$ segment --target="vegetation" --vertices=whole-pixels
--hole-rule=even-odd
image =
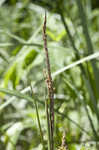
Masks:
[[[51,2],[50,0],[34,0],[30,1],[26,0],[19,1],[13,0],[5,1],[7,0],[0,0],[0,36],[1,34],[0,43],[0,150],[68,150],[99,150],[99,50],[99,9],[97,4],[97,0],[71,0],[67,1],[57,0]],[[44,15],[46,10],[46,16]]]

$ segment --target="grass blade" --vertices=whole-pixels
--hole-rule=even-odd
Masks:
[[[85,62],[87,62],[91,60],[95,59],[99,57],[99,52],[97,52],[93,54],[83,58],[67,66],[66,66],[52,74],[53,78],[54,77],[64,72],[65,71],[70,69]]]
[[[41,139],[43,146],[44,150],[45,150],[44,140],[43,135],[43,134],[40,121],[38,109],[36,101],[35,97],[36,98],[35,96],[34,100],[34,104],[35,106],[37,119],[40,132],[41,138]],[[32,97],[34,97],[32,85],[31,84]]]
[[[0,92],[2,92],[9,95],[18,97],[23,99],[27,99],[26,100],[33,103],[33,99],[29,96],[21,93],[19,91],[6,89],[7,88],[0,88]]]
[[[83,31],[85,38],[86,43],[88,51],[88,54],[92,54],[94,51],[93,46],[89,33],[87,23],[86,15],[82,4],[81,0],[76,0],[79,11],[79,13],[81,21],[82,27],[83,27]],[[98,90],[99,90],[99,77],[98,79],[99,75],[99,72],[95,62],[93,60],[92,65],[92,66],[94,74],[95,78],[94,76],[95,80],[95,83]]]

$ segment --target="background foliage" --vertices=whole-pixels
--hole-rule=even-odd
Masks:
[[[47,25],[48,45],[51,67],[55,90],[55,135],[54,139],[56,149],[61,145],[62,133],[66,130],[66,140],[70,150],[99,150],[99,72],[99,61],[98,57],[91,61],[86,62],[65,71],[62,71],[60,74],[55,71],[62,69],[76,61],[95,53],[99,54],[99,4],[98,0],[83,0],[79,2],[79,0],[56,0],[51,2],[50,0],[20,0],[22,1],[14,0],[1,0],[0,3],[0,76],[0,150],[36,150],[42,149],[42,146],[39,128],[38,126],[34,100],[37,101],[38,108],[41,125],[44,137],[45,146],[47,149],[47,138],[46,119],[44,102],[47,97],[47,94],[45,80],[45,75],[42,71],[46,68],[45,59],[45,55],[43,49],[42,27],[43,25],[45,8],[47,11]],[[34,85],[33,86],[34,97],[32,97],[31,92],[30,84]]]

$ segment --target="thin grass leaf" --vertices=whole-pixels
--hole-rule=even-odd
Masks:
[[[86,73],[86,71],[82,64],[81,63],[80,68],[82,73],[83,79],[84,80],[87,87],[89,91],[90,99],[91,97],[92,104],[95,104],[93,106],[97,117],[98,123],[99,121],[99,113],[97,105],[97,101],[96,96],[93,90],[93,86],[89,79],[91,78],[88,79],[88,77]],[[79,51],[78,50],[75,45],[74,40],[71,34],[67,24],[65,20],[65,19],[61,6],[58,6],[60,17],[61,15],[61,19],[67,33],[72,47],[73,47],[75,54],[77,60],[80,59]],[[95,63],[93,62],[92,64],[94,73],[95,75],[95,80],[96,84],[95,82],[97,89],[99,89],[98,86],[99,88],[99,84],[97,84],[98,82],[98,71]],[[79,2],[80,4],[80,1],[78,0]],[[87,20],[82,20],[85,21]]]
[[[6,89],[4,88],[0,88],[0,92],[2,92],[9,95],[18,97],[19,98],[26,99],[28,101],[33,103],[33,99],[29,96],[21,93],[19,91]],[[2,108],[1,106],[0,110]]]
[[[17,97],[13,96],[12,97],[2,104],[0,106],[0,112],[2,110],[14,101],[16,98]],[[28,87],[24,89],[20,92],[24,94],[28,91],[30,91],[30,87]]]
[[[99,57],[99,52],[97,52],[93,54],[83,58],[67,66],[62,68],[63,69],[60,69],[51,75],[54,77],[64,72],[65,71],[70,69],[85,62],[87,62],[91,60],[95,59]]]
[[[76,0],[79,11],[80,19],[81,19],[81,23],[83,28],[83,32],[84,34],[87,47],[88,51],[88,54],[90,54],[94,53],[93,45],[91,39],[88,29],[87,21],[85,12],[82,4],[81,0]],[[92,65],[92,66],[94,74],[95,78],[94,76],[95,80],[95,83],[98,90],[99,90],[99,72],[95,62],[93,60]]]
[[[0,33],[2,33],[6,34],[17,41],[18,41],[19,44],[24,45],[31,46],[35,46],[42,47],[43,45],[42,44],[34,43],[35,42],[29,43],[27,42],[23,39],[11,33],[6,31],[0,30]],[[1,48],[2,47],[11,46],[15,45],[12,43],[0,43]]]
[[[73,62],[72,64],[65,67],[59,70],[52,74],[52,77],[54,77],[69,69],[74,67],[75,66],[76,66],[83,63],[87,61],[89,61],[93,59],[97,59],[95,58],[99,57],[99,52],[95,53],[78,61],[77,60],[74,64]],[[83,78],[89,91],[90,97],[91,97],[91,101],[93,105],[94,112],[96,113],[97,119],[99,122],[99,111],[97,107],[97,104],[95,96],[93,90],[91,86],[88,78],[85,78],[87,77],[82,74],[83,76]]]
[[[65,83],[69,86],[69,87],[75,94],[78,98],[83,104],[85,110],[89,120],[90,124],[91,127],[94,135],[94,137],[97,141],[98,137],[98,136],[94,126],[94,123],[92,121],[91,116],[90,116],[87,108],[87,104],[86,101],[80,93],[76,88],[76,87],[73,86],[69,81],[64,78]]]
[[[39,115],[37,104],[35,98],[34,101],[36,112],[37,119],[40,132],[41,139],[44,150],[45,150],[45,146],[44,141],[43,132],[41,126]],[[33,91],[32,85],[31,84],[32,97],[34,96]],[[35,97],[37,100],[36,96]]]
[[[7,56],[4,52],[0,51],[0,57],[5,61],[8,63],[9,63],[8,60]]]
[[[30,97],[24,94],[21,94],[20,92],[13,90],[14,91],[3,88],[0,88],[0,92],[13,96],[15,96],[19,98],[23,98],[33,103],[33,99]],[[77,123],[65,114],[62,113],[56,110],[55,111],[56,113],[60,115],[64,116],[64,118],[68,119],[70,121],[74,124],[76,125],[74,126],[76,126],[84,132],[89,135],[90,135],[89,132],[88,132],[84,129]],[[38,100],[38,102],[42,104],[43,106],[44,104],[44,102],[42,102]]]
[[[57,110],[54,111],[63,117],[67,119],[76,126],[82,131],[88,135],[90,136],[91,134],[86,130],[82,127],[76,122],[69,117],[65,114],[60,112]]]
[[[14,44],[12,43],[0,43],[0,47],[3,47],[1,48],[5,47],[14,46]]]

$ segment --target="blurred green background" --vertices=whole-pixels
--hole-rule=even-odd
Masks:
[[[99,150],[99,57],[88,61],[55,75],[56,71],[61,69],[79,60],[96,53],[99,55],[99,0],[21,0],[0,0],[0,150],[39,150],[43,149],[37,120],[34,102],[32,99],[30,85],[31,83],[33,86],[33,91],[35,96],[33,97],[37,102],[40,120],[46,149],[47,149],[47,137],[45,105],[45,101],[48,95],[46,87],[44,69],[46,69],[45,56],[43,45],[42,30],[44,19],[45,9],[47,12],[47,38],[51,69],[55,91],[54,90],[55,110],[55,132],[54,136],[55,150],[61,145],[62,133],[66,130],[66,141],[68,144],[70,150]]]

